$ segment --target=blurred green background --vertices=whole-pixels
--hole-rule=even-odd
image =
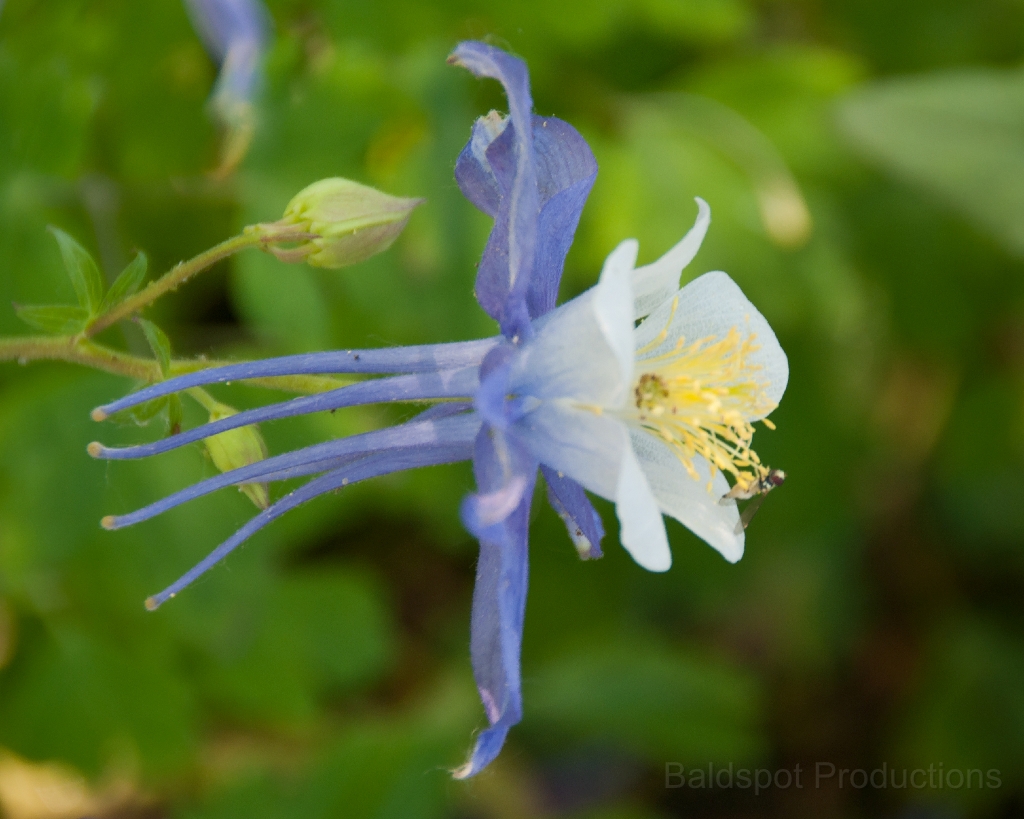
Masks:
[[[88,410],[131,389],[129,381],[61,364],[0,364],[0,809],[11,819],[74,817],[394,817],[632,819],[684,816],[1008,817],[1024,815],[1024,61],[1024,0],[507,0],[267,0],[275,28],[254,146],[231,179],[211,180],[220,139],[205,106],[216,73],[178,0],[8,0],[0,16],[0,334],[27,333],[8,305],[68,300],[72,294],[47,224],[60,225],[93,251],[110,277],[142,248],[158,273],[257,220],[276,218],[295,191],[320,177],[344,175],[393,193],[428,198],[392,251],[350,270],[317,271],[249,251],[203,275],[151,311],[181,355],[258,356],[320,349],[469,339],[493,332],[470,288],[490,222],[461,198],[451,171],[475,116],[506,106],[497,83],[480,83],[443,60],[458,39],[487,37],[529,61],[537,111],[570,120],[591,143],[601,168],[567,265],[563,299],[592,285],[605,255],[625,236],[640,239],[642,263],[658,257],[693,223],[695,194],[712,204],[713,228],[685,278],[724,268],[770,320],[791,360],[791,384],[757,450],[790,476],[748,529],[746,557],[733,567],[676,523],[668,524],[676,563],[667,575],[646,574],[618,547],[611,506],[599,504],[609,530],[603,561],[581,563],[547,504],[536,503],[523,660],[524,718],[493,768],[468,783],[449,779],[485,721],[470,675],[468,631],[476,545],[457,522],[458,500],[473,486],[469,466],[436,468],[355,486],[287,516],[155,615],[141,605],[254,513],[245,496],[226,491],[129,530],[102,532],[99,517],[131,510],[215,471],[198,447],[137,464],[91,461],[85,443],[153,439],[162,430],[93,425]],[[998,770],[1000,787],[859,788],[804,776],[804,788],[665,788],[665,764],[813,769],[819,761],[846,768]],[[271,452],[388,423],[413,412],[370,408],[264,426]],[[235,385],[215,392],[236,407],[262,405],[278,394]],[[131,327],[107,332],[108,343],[145,352]]]

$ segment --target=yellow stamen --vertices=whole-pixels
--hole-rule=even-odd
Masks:
[[[769,472],[751,448],[754,427],[748,419],[765,415],[776,407],[766,394],[767,385],[760,373],[762,367],[749,359],[758,348],[753,334],[742,335],[734,328],[722,338],[709,337],[687,345],[682,337],[666,352],[636,361],[637,379],[634,390],[634,405],[627,413],[634,421],[667,441],[693,479],[699,478],[692,459],[699,454],[710,464],[712,477],[719,470],[732,476],[734,485],[745,491],[763,480]],[[637,352],[641,356],[655,349],[667,338],[667,325],[660,335]]]

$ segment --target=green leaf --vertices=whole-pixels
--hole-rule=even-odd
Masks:
[[[101,302],[99,313],[102,313],[116,306],[136,292],[145,278],[148,266],[148,259],[145,253],[139,252],[119,275]]]
[[[104,288],[103,278],[92,256],[76,241],[69,234],[51,225],[49,229],[58,242],[65,267],[75,289],[80,305],[86,309],[91,317],[98,313],[102,300]]]
[[[82,330],[89,317],[88,311],[82,307],[66,305],[30,305],[20,306],[16,305],[14,309],[20,319],[31,326],[44,332],[59,335],[69,335],[78,333]]]
[[[146,426],[156,417],[169,408],[169,397],[161,397],[146,402],[126,410],[111,415],[109,419],[116,423],[123,424],[133,423],[139,426]]]
[[[177,434],[181,430],[183,423],[183,406],[179,395],[175,394],[168,397],[168,434],[172,435]]]
[[[170,377],[171,344],[166,334],[155,324],[148,320],[139,318],[138,321],[157,360],[162,374],[166,378]]]
[[[141,638],[134,645],[100,632],[97,636],[77,627],[61,625],[27,646],[16,685],[5,685],[5,695],[0,707],[0,736],[4,745],[31,757],[65,759],[90,774],[99,773],[109,762],[110,748],[119,748],[118,742],[129,742],[146,773],[180,771],[194,752],[197,724],[193,701],[185,682],[176,676],[167,652]]]
[[[530,703],[531,723],[547,737],[605,737],[619,746],[653,759],[687,759],[745,761],[757,759],[764,751],[764,739],[761,733],[761,700],[756,680],[745,672],[707,654],[637,638],[629,639],[615,638],[602,645],[592,641],[575,650],[564,652],[531,675],[533,690]]]
[[[250,595],[247,610],[218,626],[206,621],[204,631],[211,653],[222,660],[206,672],[204,681],[209,697],[239,721],[269,725],[308,721],[314,716],[319,698],[365,688],[378,682],[395,660],[396,630],[385,595],[373,578],[360,572],[338,569],[319,568],[292,572],[271,589]],[[271,666],[279,669],[273,675],[265,672]]]
[[[900,177],[931,192],[1003,243],[1011,252],[1024,257],[1024,72],[1017,70],[976,70],[940,73],[876,84],[849,96],[840,109],[839,120],[850,140],[866,157]]]

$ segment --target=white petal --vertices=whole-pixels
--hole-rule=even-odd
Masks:
[[[734,327],[745,333],[753,333],[760,348],[751,357],[752,362],[762,367],[762,375],[769,384],[767,395],[776,405],[781,399],[788,381],[788,360],[768,322],[726,273],[717,271],[707,273],[687,284],[678,294],[678,306],[670,324],[665,342],[644,354],[641,359],[656,355],[674,346],[680,335],[690,343],[707,337],[722,338]],[[672,301],[662,305],[635,330],[635,343],[637,350],[652,341],[666,326],[672,313]]]
[[[636,259],[639,249],[639,245],[636,239],[627,239],[622,241],[608,256],[603,264],[600,279],[615,275],[628,275],[633,273]]]
[[[709,494],[707,488],[710,472],[707,462],[698,456],[694,460],[694,466],[700,477],[698,481],[691,477],[674,452],[660,439],[642,430],[630,429],[630,436],[633,449],[661,510],[675,518],[718,551],[730,562],[737,562],[743,555],[745,535],[741,527],[737,535],[739,516],[735,502],[722,505],[717,502],[731,488],[721,472],[717,472]]]
[[[642,567],[652,571],[665,571],[671,566],[671,555],[658,502],[634,453],[626,426],[615,418],[575,408],[563,403],[547,401],[517,423],[515,429],[530,451],[539,461],[578,482],[589,491],[615,502],[621,528],[620,537],[622,544]]]
[[[710,208],[704,200],[699,197],[695,199],[699,212],[694,225],[681,240],[658,260],[633,271],[634,307],[634,319],[639,319],[653,311],[667,300],[672,298],[678,290],[681,272],[694,258],[700,247],[710,224]]]
[[[598,322],[621,367],[624,382],[628,391],[632,385],[634,362],[634,321],[630,308],[633,301],[631,276],[638,251],[638,243],[634,238],[623,241],[606,259],[595,292],[595,310]]]
[[[538,407],[516,423],[514,430],[537,460],[580,483],[588,490],[609,500],[616,500],[620,470],[624,454],[630,447],[625,425],[614,417],[575,408],[564,402],[548,400],[541,403]]]
[[[510,389],[515,393],[544,399],[563,398],[600,407],[615,408],[622,406],[632,388],[634,358],[633,323],[629,307],[632,302],[629,275],[636,252],[635,240],[626,240],[609,256],[598,284],[534,324],[536,335],[524,345],[510,375]]]
[[[620,524],[620,539],[622,544],[638,564],[649,571],[661,572],[670,569],[672,560],[661,510],[644,473],[631,447],[626,447],[619,475],[616,499],[616,511]]]

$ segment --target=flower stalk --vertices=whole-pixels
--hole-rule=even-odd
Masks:
[[[93,337],[117,322],[138,313],[166,294],[173,291],[196,275],[208,269],[218,262],[241,250],[260,245],[258,237],[241,234],[224,241],[188,260],[181,262],[161,277],[152,282],[138,293],[91,320],[80,335],[86,338]]]

